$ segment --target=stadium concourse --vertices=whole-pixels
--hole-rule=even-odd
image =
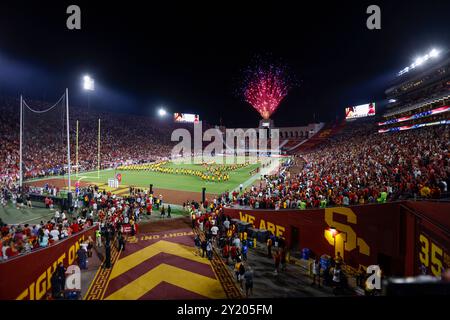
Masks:
[[[125,248],[119,252],[114,248],[111,269],[100,268],[97,272],[84,296],[86,300],[103,299],[108,300],[211,299],[240,299],[246,297],[271,298],[282,297],[332,296],[333,294],[352,295],[350,291],[336,292],[330,287],[313,287],[307,272],[293,263],[286,268],[286,260],[282,261],[278,270],[274,271],[271,261],[272,257],[266,257],[265,248],[256,248],[246,249],[248,245],[244,239],[241,244],[235,243],[240,235],[235,225],[219,211],[205,212],[196,219],[194,230],[190,218],[181,218],[170,221],[158,221],[140,226],[138,234],[126,238]],[[225,245],[230,248],[229,254],[223,253],[223,246],[219,242],[219,238],[230,243]],[[235,269],[241,266],[246,269],[237,281]],[[212,225],[204,224],[206,216],[211,217]],[[247,289],[254,284],[252,292]],[[256,274],[257,278],[252,278]]]

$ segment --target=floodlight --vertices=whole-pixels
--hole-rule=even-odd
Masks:
[[[405,68],[399,72],[398,73],[399,76],[410,71],[411,70],[423,64],[432,58],[434,58],[438,57],[440,52],[437,49],[433,48],[430,52],[423,56],[419,57],[416,58],[413,64],[412,64],[408,67]]]
[[[424,58],[422,57],[418,57],[415,61],[415,65],[417,66],[421,65],[424,61]]]
[[[437,57],[439,55],[439,51],[433,48],[430,52],[429,55],[431,57]]]
[[[338,232],[336,228],[332,226],[329,228],[330,235],[331,234],[334,238],[338,233]]]
[[[167,112],[164,108],[160,108],[158,111],[158,113],[160,117],[164,117],[167,113]]]

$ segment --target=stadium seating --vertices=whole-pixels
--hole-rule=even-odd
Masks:
[[[254,187],[231,200],[247,205],[266,208],[319,207],[325,205],[376,203],[379,198],[384,202],[411,197],[439,197],[448,193],[449,177],[449,127],[446,125],[379,134],[377,121],[373,119],[361,119],[351,122],[334,122],[326,126],[312,138],[295,150],[295,161],[289,165],[289,171],[269,177],[260,187]],[[102,133],[101,164],[104,169],[128,162],[140,163],[163,159],[168,156],[173,145],[170,138],[174,125],[147,117],[124,114],[90,112],[75,108],[71,115],[71,130],[74,131],[76,119],[80,121],[79,142],[79,156],[80,170],[96,169],[97,163],[97,119],[102,118]],[[0,170],[2,187],[10,187],[18,178],[19,121],[10,121],[18,118],[18,101],[11,99],[0,99],[0,104],[3,111],[0,115],[0,131],[2,135],[0,154]],[[36,145],[31,156],[25,158],[24,176],[28,178],[46,175],[63,173],[64,152],[53,152],[65,147],[47,142]],[[72,162],[75,163],[75,135],[71,134]],[[384,200],[383,192],[388,193]]]
[[[94,170],[97,166],[97,151],[98,119],[102,120],[101,126],[102,130],[101,137],[101,167],[106,168],[126,162],[138,163],[161,159],[168,156],[174,143],[170,141],[171,133],[174,128],[173,124],[163,123],[149,117],[134,115],[100,112],[89,112],[82,108],[72,108],[70,128],[71,132],[71,163],[75,165],[75,133],[76,121],[79,120],[79,171]],[[0,106],[2,110],[0,114],[0,133],[2,137],[0,144],[0,177],[4,184],[17,181],[19,173],[19,103],[17,99],[0,98]],[[30,178],[49,175],[64,173],[63,164],[67,163],[65,151],[65,141],[61,140],[57,142],[47,139],[33,145],[28,145],[28,149],[24,153],[24,178]],[[33,101],[34,105],[45,105],[47,104],[37,101]],[[43,128],[40,136],[45,136],[47,128]]]
[[[448,125],[444,125],[390,133],[378,133],[376,120],[366,119],[347,123],[344,128],[342,124],[331,128],[324,128],[328,133],[320,141],[297,153],[294,164],[290,166],[287,176],[276,175],[268,178],[260,187],[255,186],[237,197],[236,203],[248,203],[252,208],[302,208],[341,205],[350,205],[383,202],[411,198],[439,198],[449,196],[447,187],[450,183],[449,154],[450,129]]]

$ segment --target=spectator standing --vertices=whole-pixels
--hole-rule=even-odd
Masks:
[[[93,240],[91,237],[91,236],[88,237],[87,246],[87,255],[88,257],[92,257]]]
[[[238,277],[241,288],[244,289],[243,286],[244,278],[245,272],[246,274],[246,269],[243,262],[241,264],[240,262],[239,271],[239,277]]]
[[[336,256],[334,261],[336,266],[340,265],[338,266],[341,266],[343,263],[343,259],[340,252],[337,252],[337,256]]]
[[[119,231],[118,236],[118,246],[119,246],[118,250],[120,251],[124,251],[125,249],[125,239],[122,233],[122,232]]]
[[[199,236],[197,234],[194,239],[194,244],[196,248],[198,255],[202,254],[201,253],[201,246],[202,244]]]
[[[87,253],[85,249],[83,249],[80,245],[80,247],[77,252],[78,258],[78,262],[80,269],[87,269]]]
[[[287,254],[287,248],[284,247],[279,250],[281,250],[280,257],[281,269],[282,271],[286,271]]]
[[[247,261],[248,246],[248,242],[247,241],[243,241],[242,250],[242,257],[244,261]]]
[[[207,247],[207,243],[206,239],[203,239],[201,243],[202,255],[202,257],[204,257],[206,253]]]
[[[223,257],[225,260],[225,264],[228,265],[229,263],[230,251],[230,247],[228,243],[228,241],[227,240],[224,246],[223,245],[222,253]]]
[[[235,263],[234,271],[235,271],[236,280],[239,284],[240,282],[240,267],[242,263],[243,262],[239,259],[237,259]]]
[[[335,268],[333,270],[333,276],[332,280],[333,282],[334,288],[333,292],[335,295],[341,292],[342,286],[342,272],[340,264],[337,264]]]
[[[101,248],[100,247],[102,246],[102,241],[101,237],[102,237],[100,229],[100,226],[95,232],[96,239],[96,243],[97,247]]]
[[[217,240],[218,239],[216,239],[218,235],[219,229],[215,224],[213,227],[212,225],[210,232],[211,230],[212,239],[215,244]]]
[[[321,267],[319,259],[316,256],[314,263],[313,261],[312,269],[313,277],[313,281],[311,285],[314,286],[316,283],[316,279],[318,284],[319,289],[321,287],[320,278],[320,273]]]
[[[274,264],[275,268],[274,273],[277,274],[279,273],[279,268],[281,259],[281,255],[279,251],[280,250],[276,250],[274,257]]]
[[[245,283],[246,296],[247,298],[251,295],[253,295],[253,276],[254,276],[252,268],[249,266],[247,266],[247,269],[244,275]]]
[[[272,259],[272,248],[273,242],[272,244],[272,239],[270,236],[267,240],[267,250],[268,258],[271,259]]]
[[[207,253],[207,256],[209,260],[212,260],[213,253],[212,250],[213,250],[212,245],[212,241],[210,240],[208,240],[206,249]]]

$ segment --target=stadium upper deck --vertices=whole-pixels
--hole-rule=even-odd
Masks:
[[[449,105],[450,95],[450,51],[440,52],[434,50],[425,56],[417,59],[413,65],[402,70],[397,76],[392,86],[385,91],[387,98],[391,104],[389,106],[382,119],[379,123],[379,132],[407,130],[413,128],[433,125],[448,124],[450,119],[450,109]]]
[[[385,92],[386,96],[391,102],[384,116],[389,118],[399,116],[406,112],[418,109],[424,106],[439,104],[442,100],[447,98],[450,94],[450,51],[436,53],[436,56],[425,61],[418,61],[414,64],[421,63],[412,68],[408,66],[409,70],[401,74],[397,75],[392,84]]]

